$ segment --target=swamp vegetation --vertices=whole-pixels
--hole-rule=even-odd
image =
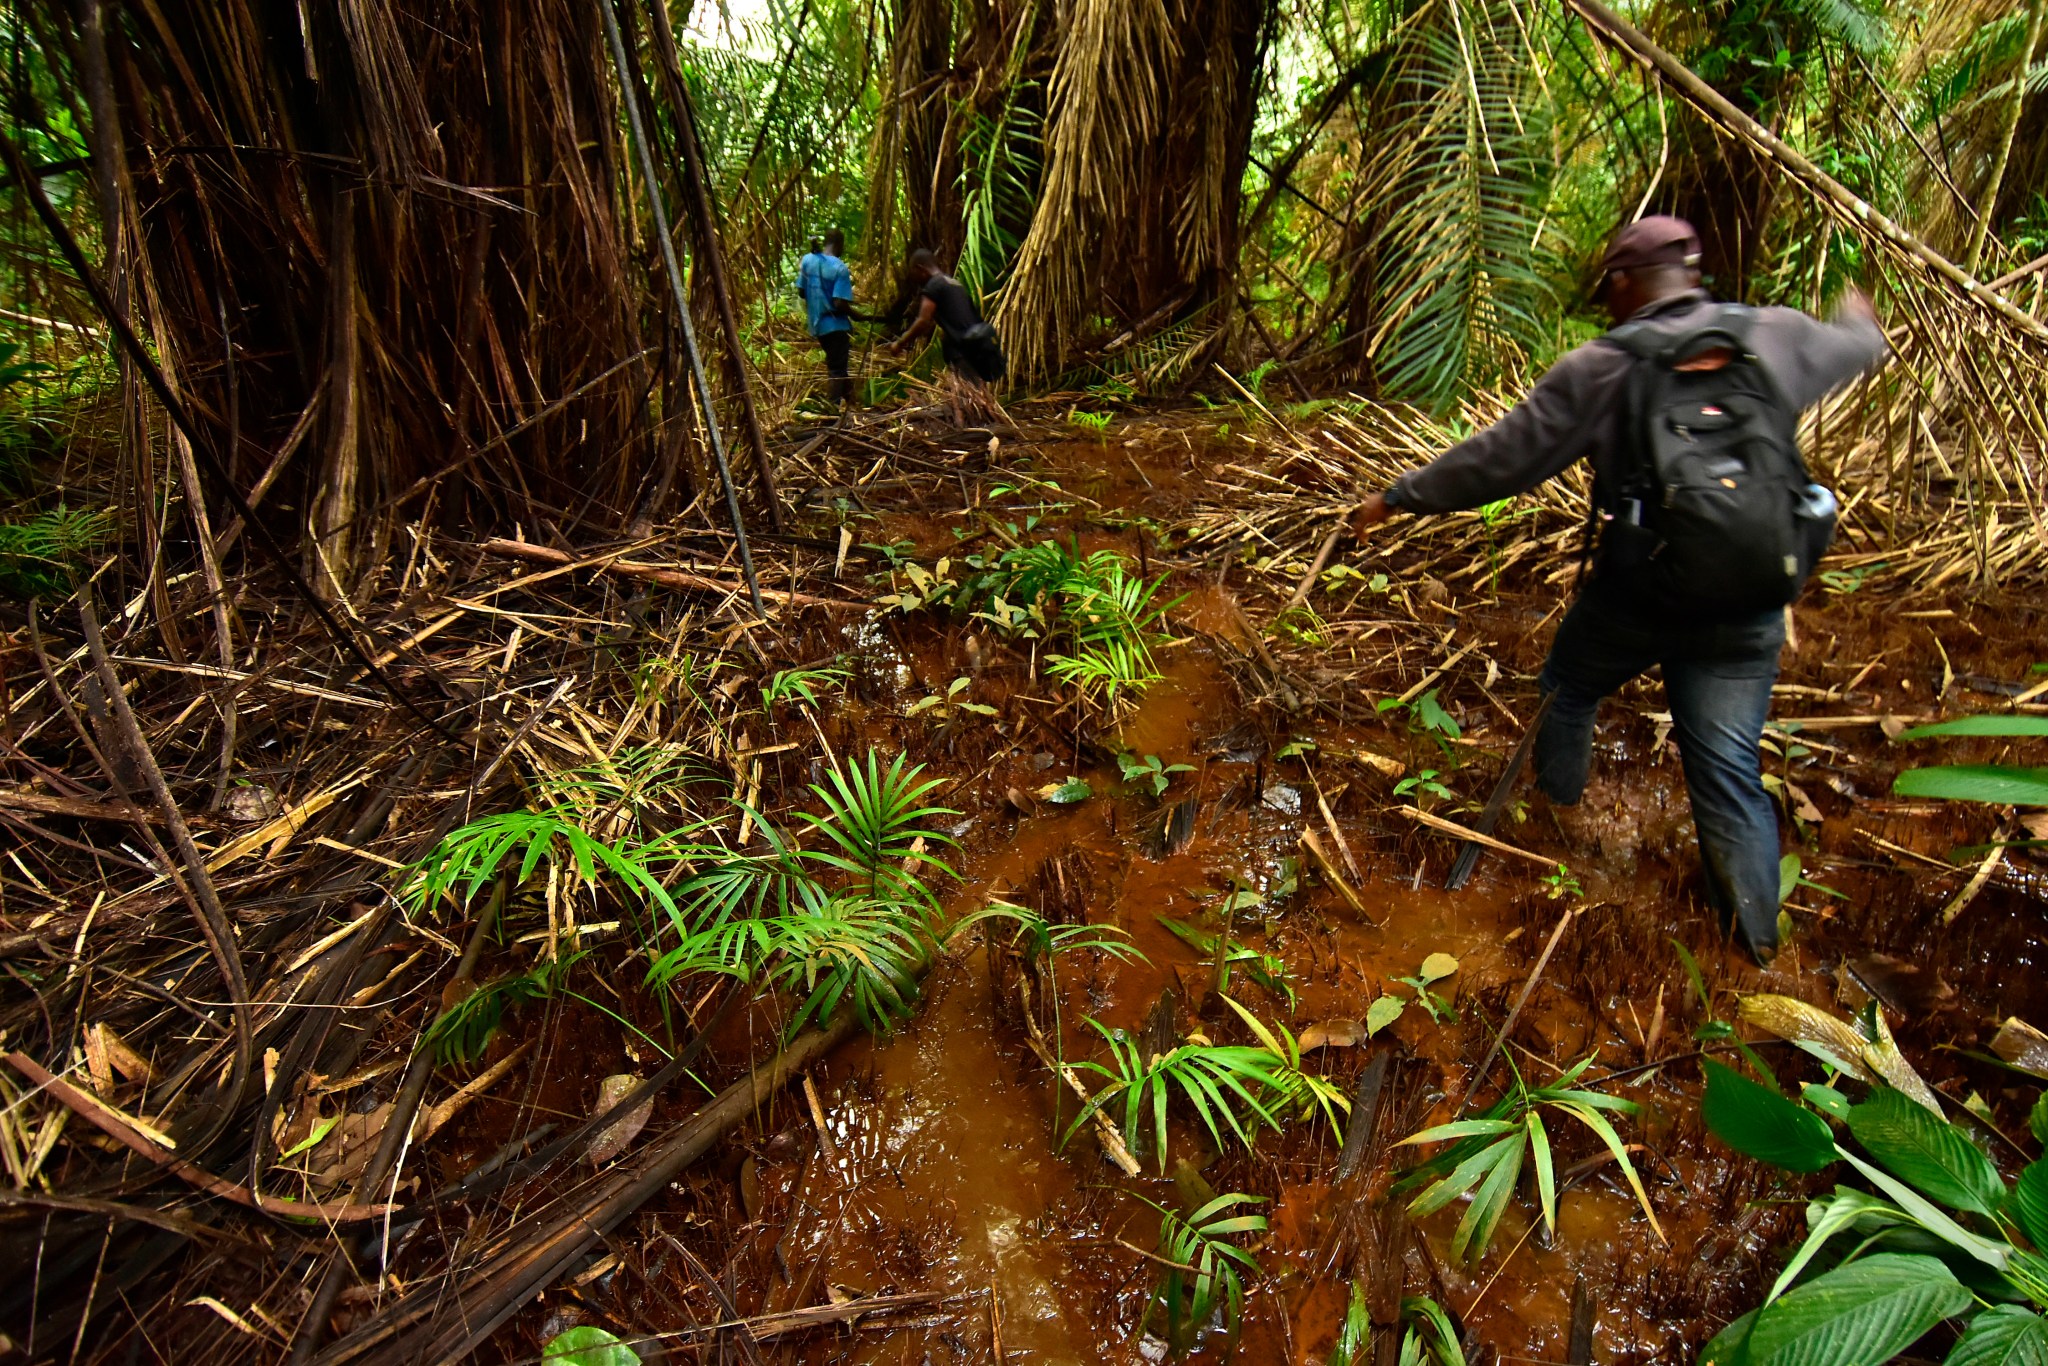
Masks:
[[[1528,0],[453,0],[440,5],[7,0],[0,149],[0,1230],[0,1357],[91,1362],[1268,1362],[1435,1366],[1509,1362],[2048,1363],[2048,1005],[2040,965],[2048,884],[2048,55],[2043,0],[1723,0],[1697,5]],[[1586,803],[1567,812],[1511,790],[1470,883],[1443,883],[1539,706],[1535,674],[1578,573],[1589,491],[1580,471],[1475,511],[1342,534],[1356,501],[1499,415],[1544,367],[1600,329],[1589,272],[1613,226],[1648,211],[1688,217],[1717,295],[1824,311],[1851,285],[1872,292],[1895,356],[1806,419],[1805,458],[1842,501],[1841,531],[1790,625],[1761,763],[1782,827],[1782,953],[1764,969],[1725,942],[1704,905],[1671,720],[1654,677],[1608,702]],[[1012,382],[992,396],[855,332],[855,403],[834,410],[790,283],[812,237],[844,230],[861,309],[902,320],[906,253],[929,246],[980,302],[1010,354]]]

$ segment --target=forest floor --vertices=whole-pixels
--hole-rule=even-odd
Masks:
[[[824,1054],[503,1316],[479,1357],[529,1361],[564,1327],[595,1323],[676,1360],[1095,1363],[1164,1359],[1147,1307],[1162,1274],[1158,1213],[1233,1191],[1261,1197],[1240,1333],[1204,1332],[1189,1359],[1303,1363],[1327,1357],[1356,1283],[1383,1332],[1407,1294],[1442,1304],[1480,1361],[1680,1361],[1762,1294],[1802,1222],[1806,1186],[1720,1147],[1700,1121],[1700,1056],[1734,1053],[1735,993],[1780,992],[1848,1016],[1879,1000],[1906,1055],[1948,1099],[2020,1134],[2033,1091],[1979,1057],[2006,1016],[2038,1015],[2044,869],[2037,850],[1954,854],[2014,834],[1996,811],[1891,797],[1894,772],[1929,755],[1887,738],[1912,722],[2015,704],[2048,636],[2040,595],[1907,590],[1846,570],[1795,608],[1766,756],[1799,872],[1784,951],[1767,971],[1724,942],[1703,905],[1680,767],[1655,677],[1628,686],[1603,712],[1586,802],[1552,812],[1525,782],[1495,835],[1532,857],[1489,852],[1464,891],[1440,890],[1458,843],[1536,709],[1534,676],[1571,586],[1568,517],[1392,524],[1369,544],[1341,543],[1300,606],[1289,604],[1331,518],[1276,536],[1247,509],[1313,484],[1297,435],[1246,410],[1145,412],[1090,434],[1043,404],[990,433],[875,412],[786,442],[799,537],[754,546],[776,605],[758,625],[737,595],[660,587],[578,547],[568,573],[445,539],[416,541],[395,591],[363,614],[404,645],[401,681],[467,687],[501,727],[458,752],[424,752],[388,702],[267,664],[242,739],[261,733],[260,820],[199,822],[273,1039],[259,1119],[304,1196],[333,1198],[364,1170],[424,1022],[464,993],[447,985],[477,918],[371,919],[385,887],[457,818],[519,807],[501,759],[559,771],[648,742],[692,745],[764,814],[817,805],[805,789],[843,756],[903,754],[942,781],[951,914],[1013,900],[1060,922],[1118,926],[1142,955],[1067,954],[1048,983],[1010,951],[996,921],[939,954],[908,1023]],[[606,1077],[646,1075],[709,1011],[711,979],[674,1007],[641,990],[645,955],[619,920],[581,923],[551,886],[507,905],[473,972],[481,983],[516,977],[560,941],[591,951],[571,990],[513,1005],[473,1066],[442,1068],[424,1094],[437,1126],[408,1145],[397,1189],[426,1212],[353,1241],[383,1272],[341,1292],[320,1361],[391,1360],[408,1326],[468,1308],[461,1279],[597,1187],[589,1162],[474,1195],[457,1186],[594,1112]],[[15,980],[38,990],[8,1007],[6,1048],[79,1040],[80,1085],[167,1128],[151,1088],[190,1050],[184,977],[208,969],[182,909],[132,844],[108,838],[90,768],[28,691],[39,670],[25,631],[13,636],[14,854],[0,930]],[[318,1284],[318,1231],[244,1218],[78,1139],[75,1121],[0,1215],[39,1269],[4,1331],[84,1344],[93,1359],[277,1359]],[[1030,1038],[1040,1028],[1067,1061],[1109,1061],[1099,1025],[1150,1041],[1252,1039],[1215,994],[1217,932],[1236,944],[1228,994],[1262,1020],[1283,1023],[1356,1111],[1221,1145],[1176,1111],[1167,1155],[1126,1176],[1087,1127],[1062,1144],[1078,1104]],[[1057,537],[1168,577],[1163,679],[1121,714],[1091,709],[1047,674],[1037,645],[970,616],[876,605],[977,555]],[[1390,1185],[1418,1154],[1398,1142],[1523,1075],[1536,1085],[1589,1058],[1588,1084],[1642,1107],[1620,1126],[1657,1228],[1589,1130],[1552,1125],[1562,1192],[1554,1235],[1522,1194],[1471,1265],[1450,1248],[1461,1205],[1409,1223]],[[193,666],[146,654],[139,636],[116,650],[173,787],[204,809],[215,744],[194,720]],[[696,1075],[717,1089],[774,1052],[788,998],[716,1013]],[[634,562],[736,585],[729,538],[682,528],[625,549]],[[812,708],[753,701],[778,672],[839,660],[851,676]],[[702,1093],[683,1082],[663,1090],[618,1171],[685,1126]],[[1819,1063],[1740,1025],[1787,1083],[1820,1078]],[[179,1075],[223,1067],[227,1037],[211,1011],[189,1037],[213,1040]],[[294,1005],[347,991],[350,1014],[314,1031]],[[1119,769],[1123,755],[1157,757],[1164,791]],[[1942,761],[1996,758],[2001,741],[1950,746]],[[32,1150],[41,1131],[18,1106],[8,1143]],[[1399,1018],[1365,1038],[1372,1002],[1402,1000]],[[62,678],[77,641],[34,645]],[[1593,1325],[1591,1358],[1570,1355],[1573,1317]],[[1433,954],[1457,961],[1426,988],[1410,981]],[[347,956],[347,927],[368,921],[379,935]],[[152,1222],[79,1200],[152,1207]],[[1527,986],[1500,1059],[1490,1047]],[[1336,1176],[1349,1128],[1356,1173]]]

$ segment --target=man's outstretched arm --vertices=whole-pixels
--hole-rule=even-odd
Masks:
[[[1458,443],[1429,464],[1401,476],[1390,489],[1368,495],[1352,520],[1355,535],[1388,517],[1395,508],[1426,514],[1473,508],[1527,491],[1563,470],[1587,452],[1586,431],[1590,414],[1586,394],[1600,367],[1623,360],[1618,353],[1611,360],[1591,345],[1580,347],[1559,360],[1516,407],[1491,426]]]

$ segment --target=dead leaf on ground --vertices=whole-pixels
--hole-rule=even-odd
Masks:
[[[1406,771],[1406,765],[1399,761],[1364,748],[1355,751],[1354,757],[1359,763],[1375,770],[1390,778],[1400,778]]]
[[[1303,1052],[1326,1047],[1354,1047],[1366,1038],[1365,1026],[1356,1019],[1337,1017],[1325,1021],[1311,1024],[1304,1029],[1298,1039],[1298,1045]]]
[[[2006,1020],[1990,1044],[1991,1051],[2013,1067],[2039,1077],[2048,1078],[2048,1035],[2015,1016]]]
[[[596,1137],[586,1155],[593,1165],[600,1165],[621,1153],[646,1125],[652,1113],[653,1099],[652,1095],[624,1114]],[[604,1079],[593,1115],[602,1115],[613,1107],[643,1080],[633,1074],[615,1074]]]
[[[1855,1025],[1803,1000],[1765,993],[1739,997],[1741,1019],[1818,1055],[1865,1083],[1878,1079],[1940,1116],[1942,1110],[1933,1090],[1897,1049],[1882,1008],[1874,1013],[1876,1038],[1866,1038]]]

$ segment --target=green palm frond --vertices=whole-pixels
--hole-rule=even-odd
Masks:
[[[1084,1105],[1062,1139],[1063,1143],[1097,1112],[1117,1107],[1119,1127],[1128,1145],[1140,1146],[1148,1136],[1146,1123],[1163,1172],[1165,1168],[1169,1100],[1183,1098],[1220,1149],[1226,1131],[1247,1147],[1254,1144],[1254,1131],[1260,1124],[1277,1131],[1283,1126],[1272,1104],[1287,1095],[1283,1063],[1265,1048],[1185,1043],[1155,1058],[1145,1059],[1137,1042],[1122,1030],[1112,1030],[1090,1017],[1086,1023],[1105,1039],[1110,1051],[1110,1065],[1087,1061],[1076,1066],[1104,1077],[1108,1083]]]
[[[660,856],[654,847],[610,842],[594,835],[556,811],[517,811],[480,818],[449,833],[402,878],[398,896],[410,914],[447,899],[464,908],[508,865],[515,885],[527,884],[543,866],[569,874],[581,885],[594,885],[607,874],[630,899],[654,904],[673,920],[679,916],[678,906],[653,869]]]
[[[835,661],[824,665],[781,670],[760,687],[764,708],[771,711],[780,703],[795,701],[815,709],[820,705],[820,696],[838,690],[851,676],[851,670]]]
[[[798,813],[836,848],[806,852],[804,856],[864,879],[869,896],[880,896],[884,890],[930,897],[913,873],[921,866],[957,876],[930,848],[936,845],[954,845],[958,841],[928,824],[935,819],[961,814],[950,807],[919,804],[943,783],[935,779],[918,782],[924,765],[906,767],[907,755],[900,753],[886,771],[881,768],[877,754],[870,750],[864,771],[858,764],[832,767],[828,785],[812,784],[810,789],[826,806],[826,814]]]
[[[84,567],[85,560],[112,538],[116,523],[110,512],[73,510],[61,504],[54,509],[13,521],[0,522],[0,593],[20,598],[52,596],[69,591],[72,574]]]
[[[1385,208],[1374,246],[1380,261],[1373,346],[1385,390],[1442,409],[1468,390],[1500,377],[1543,344],[1555,300],[1549,281],[1564,272],[1545,268],[1549,249],[1540,228],[1555,165],[1545,137],[1546,109],[1520,44],[1521,21],[1510,0],[1437,0],[1414,27],[1389,88],[1400,92],[1375,175],[1383,186]]]
[[[1021,80],[1007,87],[1001,108],[994,117],[970,112],[960,141],[963,237],[957,260],[957,275],[971,292],[984,299],[992,296],[1006,278],[1022,236],[1009,225],[1028,225],[1043,167],[1042,119],[1032,95],[1039,83]]]
[[[917,994],[918,976],[932,949],[926,921],[919,908],[899,900],[876,900],[851,892],[830,896],[814,908],[796,908],[781,914],[724,919],[690,935],[650,966],[649,981],[657,986],[697,973],[717,973],[803,994],[784,1034],[789,1038],[809,1023],[826,1021],[843,1004],[849,1005],[866,1028],[879,1034],[909,1015]]]
[[[1168,1267],[1155,1293],[1154,1302],[1163,1311],[1169,1344],[1185,1344],[1209,1321],[1219,1307],[1224,1308],[1226,1325],[1234,1330],[1243,1309],[1242,1274],[1256,1274],[1260,1266],[1251,1253],[1226,1240],[1233,1236],[1264,1231],[1269,1223],[1262,1215],[1230,1212],[1241,1206],[1264,1203],[1264,1198],[1235,1192],[1219,1195],[1186,1216],[1142,1197],[1138,1197],[1162,1216],[1157,1252]]]
[[[1578,1120],[1595,1134],[1614,1159],[1659,1238],[1663,1234],[1634,1166],[1607,1114],[1635,1114],[1639,1107],[1629,1101],[1574,1086],[1594,1060],[1588,1057],[1544,1087],[1528,1087],[1517,1071],[1507,1092],[1479,1116],[1435,1126],[1402,1140],[1402,1146],[1447,1142],[1453,1145],[1395,1182],[1395,1191],[1429,1183],[1410,1203],[1410,1213],[1421,1218],[1469,1195],[1472,1199],[1453,1236],[1452,1249],[1458,1258],[1475,1260],[1483,1254],[1514,1190],[1525,1162],[1534,1166],[1539,1205],[1547,1227],[1555,1230],[1556,1187],[1550,1140],[1541,1114],[1545,1108]]]

